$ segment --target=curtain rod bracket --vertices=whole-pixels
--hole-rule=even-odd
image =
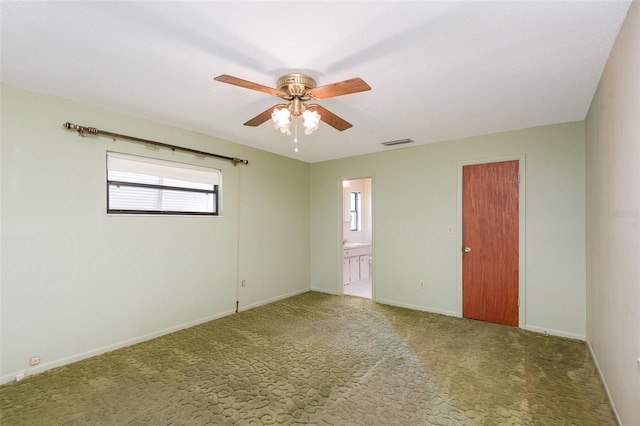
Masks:
[[[153,146],[153,149],[158,149],[162,147],[170,149],[174,152],[177,150],[187,152],[194,154],[201,159],[208,156],[231,161],[235,167],[238,163],[248,165],[249,161],[233,157],[226,156],[193,149],[146,139],[100,130],[94,127],[82,126],[67,122],[63,123],[63,127],[67,129],[77,130],[79,136],[84,137],[88,135],[98,135],[102,134],[111,137],[115,143],[116,138],[130,140],[134,142],[142,143],[149,147]]]

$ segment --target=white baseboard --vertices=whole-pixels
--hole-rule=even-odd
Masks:
[[[588,348],[593,361],[595,365],[604,388],[611,407],[618,425],[623,425],[617,411],[610,392],[599,364],[592,347],[588,339],[585,339]]]
[[[458,314],[454,311],[445,310],[434,308],[402,303],[395,301],[383,299],[375,299],[375,302],[387,305],[395,306],[415,310],[439,314],[450,316],[458,316]]]
[[[158,331],[122,341],[82,353],[77,354],[33,367],[13,372],[0,377],[0,384],[7,383],[16,380],[16,376],[20,375],[26,377],[58,367],[66,365],[108,352],[149,340],[171,333],[230,315],[235,313],[234,309],[214,315],[209,316]],[[239,308],[239,311],[244,311],[258,306],[263,305],[310,291],[310,289],[303,289],[297,291],[282,295]]]
[[[271,303],[277,301],[295,296],[310,291],[309,287],[304,289],[299,290],[289,293],[261,301],[244,306],[240,305],[238,309],[239,312],[245,311],[253,308]]]
[[[324,293],[333,295],[337,295],[338,293],[335,291],[331,291],[324,288],[313,288],[313,286],[310,290],[312,291]]]
[[[23,375],[26,377],[52,369],[105,353],[146,341],[168,334],[208,322],[217,319],[233,314],[236,311],[226,311],[221,313],[185,323],[158,331],[122,341],[82,353],[60,359],[33,367],[17,371],[0,377],[0,384],[4,384],[16,380],[16,376]]]
[[[541,327],[526,325],[523,328],[530,331],[562,337],[578,340],[585,341],[586,336],[582,334],[578,334],[567,332],[551,329],[546,329]]]
[[[461,317],[458,313],[454,311],[445,310],[434,308],[402,303],[395,301],[383,299],[376,299],[375,301],[379,303],[389,305],[427,312],[457,317]],[[525,326],[523,329],[540,333],[569,338],[577,340],[585,341],[585,335],[572,333],[551,329],[546,329],[534,326]]]

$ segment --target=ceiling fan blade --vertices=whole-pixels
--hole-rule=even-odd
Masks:
[[[273,111],[274,107],[272,107],[268,109],[261,113],[244,123],[245,126],[249,126],[256,127],[262,124],[270,119]]]
[[[281,92],[277,89],[255,83],[235,77],[228,75],[224,74],[214,78],[214,80],[234,85],[245,88],[262,92],[276,96],[279,96]]]
[[[352,124],[334,114],[325,108],[319,105],[309,105],[308,109],[317,111],[320,115],[320,120],[328,124],[334,128],[339,131],[343,131],[352,127]]]
[[[244,123],[245,126],[249,126],[256,127],[271,119],[271,115],[276,107],[286,107],[286,104],[279,104],[274,106],[273,106]]]
[[[348,80],[314,88],[307,91],[310,94],[315,98],[319,99],[323,99],[371,90],[371,88],[365,81],[360,78],[354,78]]]

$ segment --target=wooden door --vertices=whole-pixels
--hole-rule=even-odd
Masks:
[[[519,161],[508,161],[464,166],[462,183],[463,253],[463,317],[514,326],[518,326],[518,281],[519,215],[518,211],[519,195]]]

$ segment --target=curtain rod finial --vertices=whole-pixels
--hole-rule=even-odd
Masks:
[[[233,157],[232,160],[234,166],[237,166],[238,163],[242,163],[243,164],[248,165],[249,161],[248,160],[244,160],[237,158]]]

